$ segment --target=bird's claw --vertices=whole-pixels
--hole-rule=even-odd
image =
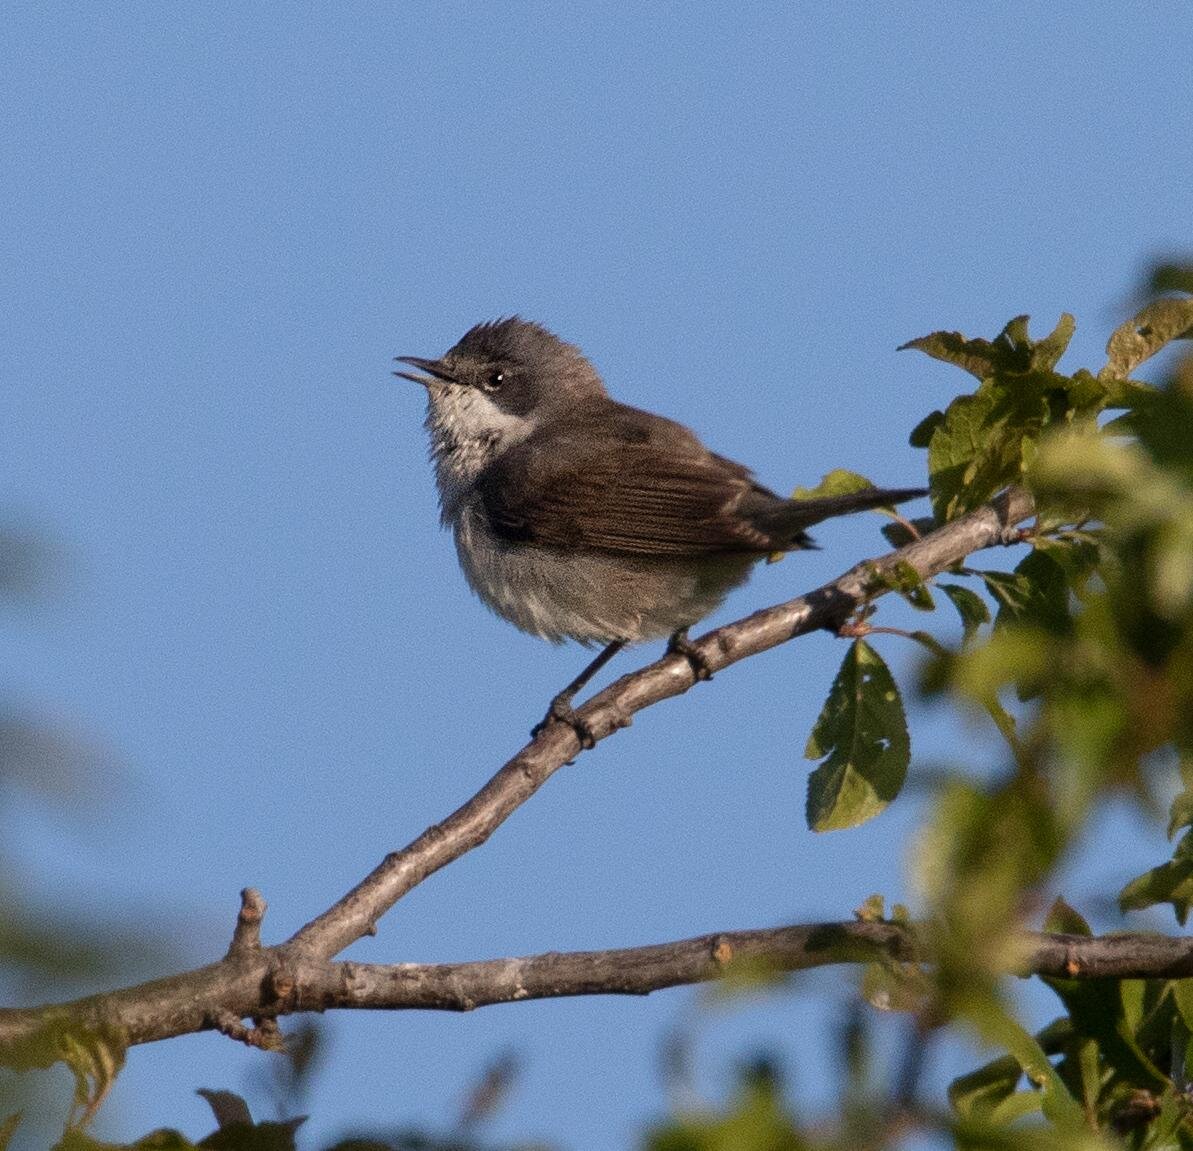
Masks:
[[[561,694],[553,699],[544,718],[531,731],[532,738],[536,738],[554,723],[561,723],[571,727],[576,735],[582,750],[589,750],[595,747],[596,741],[592,728],[573,708],[569,697]]]
[[[687,635],[687,628],[675,633],[669,638],[667,646],[667,653],[683,656],[689,664],[697,681],[706,681],[712,679],[712,672],[707,659],[695,644],[690,641]]]

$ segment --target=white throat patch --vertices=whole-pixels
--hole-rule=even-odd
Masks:
[[[430,453],[435,466],[441,506],[441,521],[447,522],[458,508],[461,497],[469,490],[490,460],[527,437],[534,428],[530,420],[503,410],[487,395],[477,387],[443,384],[428,390],[428,407],[425,423],[431,439]]]

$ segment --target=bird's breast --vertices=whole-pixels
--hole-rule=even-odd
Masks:
[[[728,591],[746,580],[755,557],[731,556],[702,559],[680,557],[652,558],[579,551],[565,552],[499,539],[487,525],[483,506],[475,496],[462,500],[451,522],[460,564],[471,588],[489,608],[525,632],[556,642],[571,638],[585,644],[604,644],[617,640],[633,642],[665,637],[700,620],[718,606]]]

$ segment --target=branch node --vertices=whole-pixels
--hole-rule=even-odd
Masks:
[[[262,1001],[272,1006],[276,1005],[282,1010],[293,1007],[296,1002],[298,982],[293,971],[284,964],[280,964],[269,971],[262,983]]]
[[[1004,529],[999,535],[999,543],[1005,546],[1014,546],[1026,542],[1033,537],[1034,532],[1030,529],[1011,526]]]
[[[271,1020],[258,1021],[258,1025],[250,1028],[233,1012],[228,1010],[220,1010],[209,1015],[208,1022],[213,1027],[229,1038],[248,1046],[263,1050],[280,1051],[283,1047],[280,1032],[275,1021]]]
[[[1066,948],[1065,970],[1069,977],[1074,978],[1081,973],[1081,967],[1074,944],[1070,943]]]
[[[732,943],[723,936],[717,936],[712,949],[712,958],[718,966],[725,967],[733,960],[735,953]]]
[[[247,887],[240,892],[241,904],[232,939],[225,958],[230,959],[261,951],[260,926],[268,905],[258,890]]]

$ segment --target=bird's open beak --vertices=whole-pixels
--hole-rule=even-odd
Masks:
[[[410,356],[398,356],[395,360],[412,366],[419,369],[428,374],[430,378],[402,371],[394,371],[395,376],[407,379],[424,386],[430,386],[438,381],[447,382],[454,382],[454,377],[441,360],[433,360]]]

